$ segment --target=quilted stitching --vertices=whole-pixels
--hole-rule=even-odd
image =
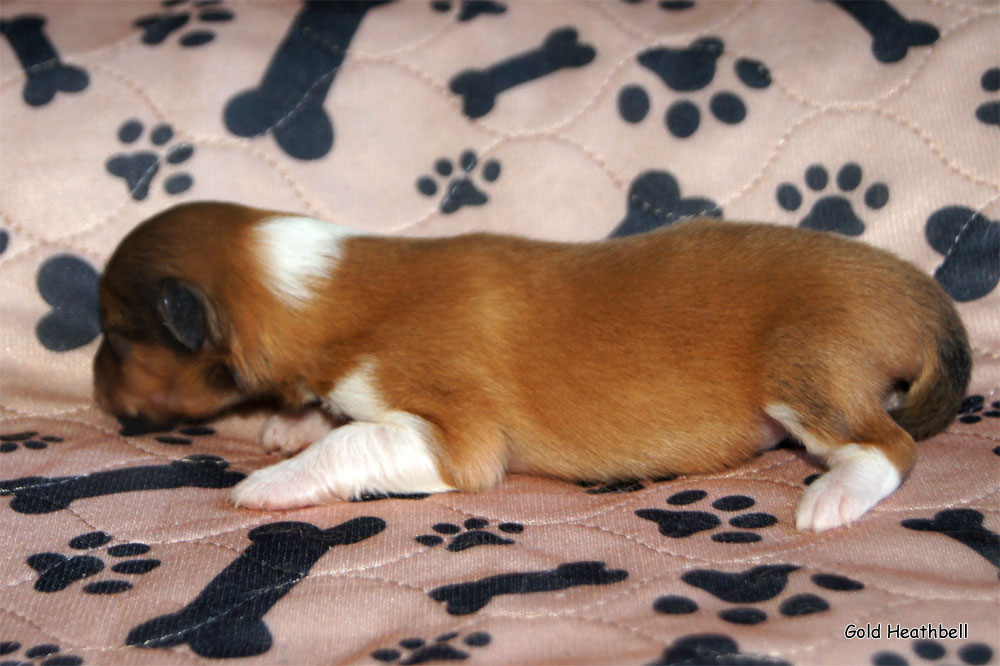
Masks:
[[[743,3],[646,1],[547,3],[452,0],[371,5],[269,2],[4,3],[0,72],[0,341],[0,659],[36,663],[208,663],[225,657],[258,663],[419,663],[465,659],[487,663],[857,663],[996,662],[1000,387],[1000,133],[995,118],[999,12],[995,2]],[[222,420],[207,430],[125,434],[90,401],[95,276],[121,236],[152,212],[193,199],[221,199],[300,212],[371,231],[421,236],[488,230],[575,241],[637,231],[703,212],[789,224],[821,224],[898,253],[935,276],[958,302],[976,353],[972,394],[950,431],[921,445],[916,470],[904,486],[850,530],[811,536],[794,531],[793,504],[817,470],[793,451],[778,449],[720,475],[599,485],[514,476],[486,493],[381,499],[272,515],[235,510],[226,503],[224,485],[272,460],[254,442],[260,418]],[[889,637],[889,624],[913,627],[929,623],[968,628],[960,639]],[[881,627],[880,637],[846,638],[848,625]]]

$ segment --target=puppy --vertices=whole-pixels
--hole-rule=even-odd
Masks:
[[[933,279],[886,252],[836,236],[802,229],[701,220],[638,236],[591,243],[555,243],[484,234],[417,240],[367,235],[317,220],[222,203],[193,203],[172,208],[141,224],[125,238],[110,259],[99,288],[105,335],[95,360],[96,401],[109,413],[157,422],[205,417],[250,398],[270,398],[289,410],[271,419],[262,434],[265,447],[296,456],[248,475],[231,493],[237,506],[282,509],[327,503],[368,493],[425,493],[489,488],[508,471],[591,480],[718,472],[746,460],[791,434],[830,468],[806,490],[797,510],[797,528],[819,531],[849,524],[897,488],[914,463],[915,442],[947,427],[967,387],[971,367],[967,335],[952,304]],[[332,415],[344,415],[352,421],[335,429]]]

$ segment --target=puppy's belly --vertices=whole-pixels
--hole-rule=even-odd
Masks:
[[[588,439],[570,438],[562,442],[542,441],[525,436],[514,438],[518,443],[510,448],[506,466],[508,472],[545,475],[573,479],[620,479],[662,475],[716,472],[737,464],[773,447],[788,436],[787,430],[778,422],[764,413],[755,420],[720,428],[718,422],[705,429],[709,435],[672,432],[667,428],[653,436],[638,433],[630,438],[627,433],[608,433]]]

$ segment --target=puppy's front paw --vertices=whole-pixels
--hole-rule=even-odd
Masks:
[[[830,470],[815,480],[804,492],[797,509],[796,525],[799,530],[812,530],[816,533],[843,526],[849,526],[882,499],[892,493],[900,484],[900,475],[881,453],[874,449],[861,453],[851,451],[849,456],[843,456],[832,465]]]
[[[266,510],[278,510],[291,509],[330,503],[336,499],[310,468],[297,457],[253,472],[233,488],[230,495],[233,502],[237,507]]]
[[[293,455],[312,443],[319,440],[332,430],[334,426],[330,418],[318,409],[312,409],[300,414],[279,414],[271,417],[265,425],[261,433],[261,443],[264,449],[269,452],[280,452],[286,455]]]

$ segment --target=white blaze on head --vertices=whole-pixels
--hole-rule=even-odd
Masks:
[[[292,307],[297,307],[307,304],[313,296],[315,281],[330,276],[342,254],[344,239],[362,233],[345,227],[306,217],[275,216],[267,219],[258,224],[255,229],[258,256],[264,268],[267,279],[267,285],[279,298]]]

